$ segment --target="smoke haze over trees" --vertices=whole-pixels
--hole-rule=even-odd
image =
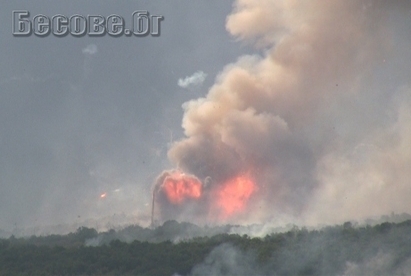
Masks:
[[[154,229],[143,228],[136,226],[117,232],[113,230],[103,233],[98,233],[94,229],[83,227],[67,235],[54,235],[39,237],[16,238],[0,239],[0,274],[9,275],[21,274],[38,275],[217,275],[409,275],[411,268],[411,220],[398,223],[385,223],[374,225],[356,226],[350,222],[314,230],[294,226],[290,230],[277,233],[269,233],[262,237],[251,237],[247,235],[228,234],[235,226],[226,225],[211,229],[203,228],[187,223],[168,222]],[[92,245],[92,241],[102,235],[107,238],[124,237],[128,234],[140,239],[129,239],[127,243],[116,239],[110,239],[98,246]],[[190,231],[197,232],[198,237],[169,241],[186,235]],[[214,232],[219,234],[204,236],[204,234]]]

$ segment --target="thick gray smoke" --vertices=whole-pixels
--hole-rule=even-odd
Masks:
[[[192,271],[191,275],[214,275],[218,276],[223,275],[265,275],[260,270],[258,264],[255,259],[254,255],[241,252],[232,246],[228,244],[222,244],[214,249],[206,258],[203,263],[195,266]]]
[[[226,24],[227,30],[238,39],[252,43],[261,54],[243,56],[223,70],[205,97],[185,103],[183,123],[186,138],[173,144],[168,153],[169,158],[180,170],[196,176],[199,180],[209,179],[210,190],[226,189],[225,182],[247,174],[256,186],[241,202],[246,206],[232,216],[219,216],[226,220],[254,222],[271,220],[284,214],[301,219],[306,223],[334,222],[391,212],[409,211],[411,191],[409,187],[410,172],[408,168],[411,152],[407,142],[411,137],[411,100],[404,95],[409,94],[406,75],[403,70],[409,67],[400,56],[408,50],[403,45],[411,45],[410,35],[403,37],[402,21],[411,9],[410,1],[353,0],[311,1],[237,0]],[[195,201],[197,217],[208,218],[213,215],[213,199]],[[168,207],[167,199],[157,201],[160,208]],[[167,218],[179,215],[169,210]],[[385,85],[389,78],[394,78],[390,85]],[[398,44],[391,43],[394,39],[402,42]]]
[[[411,271],[411,259],[400,259],[397,255],[386,253],[380,252],[363,263],[356,263],[348,262],[346,270],[342,276],[355,275],[362,275],[366,276],[379,275],[409,275]]]
[[[411,260],[407,251],[403,249],[398,249],[394,248],[388,249],[386,244],[374,240],[374,243],[362,243],[361,248],[356,248],[358,251],[351,249],[347,242],[347,237],[335,240],[329,232],[326,231],[312,239],[306,240],[302,237],[297,246],[290,245],[270,254],[268,258],[264,261],[255,250],[245,250],[237,246],[230,244],[222,244],[214,248],[208,255],[203,262],[193,267],[190,275],[273,275],[337,275],[341,276],[356,275],[372,276],[375,275],[410,275],[411,269]],[[395,233],[388,234],[392,240],[396,240]],[[351,260],[354,255],[356,260]],[[397,237],[398,241],[402,239]]]

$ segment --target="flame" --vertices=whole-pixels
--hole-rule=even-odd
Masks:
[[[107,194],[105,192],[101,194],[100,197],[101,198],[105,198]]]
[[[196,178],[194,176],[190,176],[180,172],[175,172],[165,178],[163,182],[163,186],[162,187],[169,201],[174,204],[181,204],[185,199],[190,198],[197,199],[201,197],[202,191],[202,185],[200,181]]]
[[[217,200],[216,204],[220,209],[221,214],[221,218],[226,218],[236,213],[240,212],[244,210],[250,197],[254,192],[257,188],[254,182],[248,174],[235,177],[225,182],[217,192]]]

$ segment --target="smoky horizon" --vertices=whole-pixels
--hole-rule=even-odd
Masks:
[[[185,221],[201,225],[285,225],[291,223],[312,226],[364,220],[390,214],[411,213],[410,162],[411,90],[409,79],[411,68],[410,4],[406,1],[356,0],[308,1],[254,1],[250,0],[216,1],[126,1],[119,3],[103,2],[99,5],[78,1],[67,2],[42,0],[37,2],[17,1],[4,4],[0,12],[0,153],[0,228],[5,234],[25,230],[36,235],[46,229],[60,230],[85,225],[103,229],[130,224],[149,226],[170,220]],[[56,35],[52,25],[56,16],[68,24],[92,17],[105,26],[106,35],[95,35],[71,33]],[[130,23],[141,23],[132,36]],[[135,19],[133,11],[148,11]],[[18,35],[26,32],[34,27],[32,35]],[[26,10],[30,17],[17,18]]]

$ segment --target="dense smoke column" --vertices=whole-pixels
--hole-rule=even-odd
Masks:
[[[210,179],[208,196],[201,196],[189,202],[198,207],[197,214],[206,218],[214,217],[229,220],[263,221],[282,213],[298,216],[304,212],[313,194],[321,188],[322,171],[317,167],[321,160],[346,142],[336,131],[332,119],[344,114],[345,110],[334,111],[331,107],[341,100],[353,99],[361,92],[374,67],[385,54],[389,46],[385,24],[390,11],[407,6],[405,2],[395,1],[389,5],[382,1],[335,0],[326,2],[318,0],[311,1],[237,0],[234,6],[234,11],[227,19],[227,29],[232,35],[252,43],[264,52],[264,56],[254,55],[240,57],[236,63],[228,65],[219,76],[205,98],[190,101],[184,104],[183,126],[186,138],[173,144],[168,153],[169,159],[183,172],[194,175],[199,179]],[[221,209],[231,210],[222,206],[224,196],[228,199],[237,197],[233,202],[233,206],[239,206],[231,216],[222,215]],[[347,134],[347,141],[360,142],[366,133],[356,132]],[[169,207],[175,212],[183,214],[188,205],[179,203]]]
[[[241,57],[237,63],[227,66],[205,98],[191,101],[184,105],[183,127],[187,138],[174,144],[169,153],[169,158],[180,168],[201,178],[211,177],[214,185],[221,185],[230,179],[245,173],[250,173],[258,185],[255,205],[251,204],[249,214],[258,215],[275,211],[297,213],[301,212],[312,190],[316,187],[315,170],[318,148],[327,145],[322,133],[318,133],[318,141],[310,141],[305,131],[317,114],[317,109],[328,102],[343,89],[348,93],[348,85],[340,89],[335,89],[335,83],[346,83],[358,73],[350,68],[365,69],[373,53],[367,48],[379,36],[373,37],[360,35],[372,26],[366,20],[368,16],[373,16],[372,11],[364,11],[360,5],[353,1],[312,1],[303,3],[291,1],[243,1],[236,1],[234,13],[227,18],[227,28],[232,34],[241,38],[255,41],[256,45],[269,49],[264,57],[254,56]],[[361,44],[367,46],[358,49]]]

